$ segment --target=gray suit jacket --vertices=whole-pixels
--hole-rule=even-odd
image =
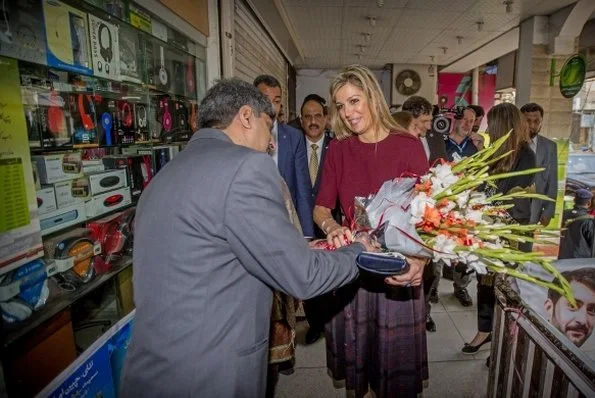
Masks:
[[[547,196],[555,200],[557,196],[558,186],[557,172],[558,174],[557,147],[554,141],[540,135],[537,138],[536,167],[546,169],[542,172],[538,173],[535,177],[535,184],[536,192]],[[552,218],[555,211],[555,202],[539,200],[533,200],[531,206],[531,223],[536,223],[543,217]]]
[[[134,247],[134,297],[137,308],[133,333],[122,378],[121,397],[263,397],[265,392],[269,331],[273,288],[302,299],[318,296],[353,280],[358,274],[354,259],[364,246],[355,244],[334,252],[312,251],[289,220],[282,196],[281,177],[270,156],[234,144],[220,130],[202,129],[194,135],[185,149],[163,168],[143,193],[136,212]]]

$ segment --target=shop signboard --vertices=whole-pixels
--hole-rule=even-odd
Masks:
[[[135,310],[121,320],[90,346],[83,354],[48,385],[38,396],[42,397],[59,398],[92,397],[114,398],[118,396],[122,368],[130,340]]]
[[[566,60],[560,71],[559,78],[559,85],[561,94],[566,98],[571,98],[578,94],[581,90],[585,81],[586,73],[586,64],[585,60],[582,56],[575,54]]]

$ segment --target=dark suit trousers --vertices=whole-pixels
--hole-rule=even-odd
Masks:
[[[493,320],[493,316],[496,300],[493,281],[495,277],[494,275],[481,275],[477,275],[478,280],[477,291],[477,312],[478,332],[492,332]]]

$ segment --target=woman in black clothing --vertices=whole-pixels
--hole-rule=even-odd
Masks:
[[[514,151],[511,155],[490,166],[489,174],[497,174],[530,169],[536,167],[536,157],[529,144],[529,132],[524,117],[515,105],[508,103],[503,103],[491,108],[487,115],[488,121],[487,131],[490,136],[490,141],[494,142],[502,137],[512,130],[510,137],[504,144],[493,156],[495,158],[509,151]],[[490,273],[486,275],[478,275],[477,301],[478,309],[478,332],[470,343],[466,343],[462,350],[463,353],[472,354],[478,351],[480,347],[491,340],[491,335],[495,297],[493,284],[495,275]],[[529,191],[534,183],[534,174],[501,179],[497,183],[497,188],[487,188],[486,193],[489,197],[496,193],[506,193],[515,188],[520,188]],[[529,199],[515,199],[513,202],[514,206],[509,211],[511,222],[522,224],[529,224],[531,203]]]

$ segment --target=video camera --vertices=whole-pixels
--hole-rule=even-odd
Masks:
[[[446,136],[450,134],[454,126],[454,120],[458,120],[463,118],[463,113],[465,109],[465,106],[454,106],[451,108],[434,106],[432,125],[432,131],[435,133],[441,134]]]

